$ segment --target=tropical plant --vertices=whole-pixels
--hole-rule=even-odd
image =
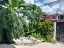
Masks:
[[[27,4],[22,0],[4,0],[0,2],[1,7],[0,8],[1,9],[0,12],[0,30],[2,34],[0,35],[1,37],[0,38],[2,38],[2,40],[0,40],[2,42],[8,42],[9,43],[13,41],[13,38],[19,38],[19,36],[26,36],[31,34],[36,31],[35,25],[36,27],[37,25],[37,24],[42,13],[41,9],[37,6],[34,4]],[[29,24],[25,21],[28,20],[29,20]],[[24,18],[28,17],[27,18],[27,19]],[[19,15],[22,14],[24,15]],[[6,38],[5,36],[6,34]]]
[[[41,37],[42,35],[45,39],[47,41],[51,42],[53,38],[53,30],[54,32],[53,28],[52,23],[50,20],[46,20],[43,22],[39,22],[39,30],[41,33]]]
[[[10,43],[13,42],[13,38],[19,38],[19,36],[22,35],[20,34],[24,32],[22,24],[20,24],[20,22],[16,13],[18,13],[13,9],[16,7],[18,7],[19,2],[22,3],[20,1],[22,0],[2,0],[4,1],[0,2],[1,6],[0,7],[0,29],[1,35],[0,36],[1,40],[0,41],[1,43],[4,42]]]
[[[0,34],[1,32],[0,36],[1,40],[0,38],[0,42],[8,42],[9,43],[13,41],[13,38],[19,38],[21,36],[27,36],[32,35],[36,37],[36,38],[39,37],[40,38],[44,36],[46,40],[47,40],[46,36],[47,37],[46,35],[48,35],[52,34],[53,31],[51,30],[53,30],[51,24],[50,20],[49,22],[48,20],[42,23],[38,20],[42,17],[42,15],[43,13],[40,7],[34,4],[27,4],[23,1],[25,0],[4,0],[0,2]],[[28,23],[25,21],[28,20]]]
[[[42,15],[42,11],[39,6],[38,6],[34,4],[20,4],[19,7],[21,9],[17,10],[17,11],[23,14],[23,17],[27,17],[27,20],[30,22],[28,24],[25,22],[24,27],[25,35],[28,36],[26,35],[31,35],[32,33],[36,31],[37,27],[35,27],[39,25],[37,25],[39,21],[39,20]],[[22,19],[21,18],[21,20],[22,20]],[[25,21],[25,18],[24,20]],[[26,28],[26,29],[25,30],[25,28]]]

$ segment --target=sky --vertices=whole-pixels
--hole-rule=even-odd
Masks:
[[[36,4],[38,7],[39,5],[43,12],[45,12],[47,14],[56,14],[54,13],[64,14],[64,0],[23,0],[27,3],[29,3]]]

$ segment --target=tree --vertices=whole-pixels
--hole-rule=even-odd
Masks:
[[[30,34],[33,34],[31,33],[36,31],[35,25],[36,27],[38,23],[40,18],[42,15],[42,11],[39,6],[38,6],[34,4],[27,4],[23,3],[25,4],[20,4],[19,7],[19,9],[15,10],[19,13],[24,15],[22,16],[18,17],[22,19],[19,19],[22,21],[24,28],[25,33],[24,33],[26,36]],[[23,20],[22,18],[24,18],[26,17],[28,18]],[[26,23],[26,20],[30,21],[28,22],[30,23]]]
[[[54,31],[52,26],[52,22],[50,20],[46,20],[43,22],[39,22],[39,27],[38,31],[41,32],[42,39],[44,37],[46,41],[51,42],[52,42],[53,38],[53,31]]]
[[[4,42],[11,43],[13,40],[13,38],[19,38],[21,36],[25,36],[29,34],[31,34],[36,31],[35,26],[37,26],[37,25],[39,21],[40,15],[41,17],[42,12],[40,8],[34,4],[27,4],[22,0],[2,0],[4,1],[0,2],[1,5],[0,10],[1,8],[0,13],[0,18],[1,16],[0,21],[1,21],[0,24],[0,29],[1,33],[0,38],[1,38],[0,42]],[[27,23],[25,18],[26,16],[29,21],[29,24]],[[22,15],[19,14],[24,14]],[[3,5],[3,6],[2,7],[2,5]],[[5,36],[6,36],[6,37],[5,38]]]
[[[61,20],[64,20],[64,14],[61,14],[60,17]]]
[[[23,29],[22,23],[21,25],[17,15],[16,14],[17,12],[13,9],[16,7],[18,7],[19,2],[21,3],[23,2],[20,2],[22,0],[3,0],[4,1],[0,2],[1,6],[0,10],[1,8],[0,13],[0,29],[1,33],[0,38],[1,38],[0,43],[6,42],[9,43],[13,42],[13,38],[19,38],[20,34],[20,33],[24,32]],[[3,8],[3,6],[4,6],[4,7]]]

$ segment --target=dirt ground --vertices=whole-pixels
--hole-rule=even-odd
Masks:
[[[64,44],[58,43],[54,44],[46,42],[42,42],[44,43],[35,44],[37,45],[30,46],[18,45],[14,45],[12,44],[13,45],[5,44],[0,44],[0,48],[64,48]]]

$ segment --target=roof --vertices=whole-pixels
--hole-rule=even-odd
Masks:
[[[45,14],[45,16],[44,14],[42,18],[40,18],[41,23],[42,22],[46,20],[57,21],[59,21],[59,18],[60,14],[54,14],[50,15]]]

